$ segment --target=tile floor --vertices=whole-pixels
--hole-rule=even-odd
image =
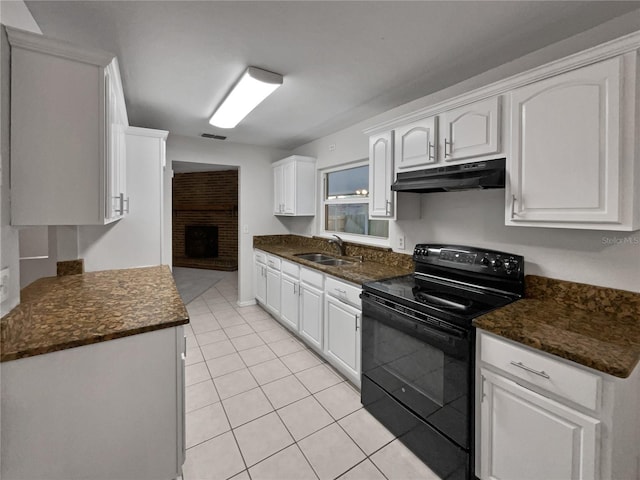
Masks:
[[[185,329],[187,337],[186,398],[186,433],[187,451],[183,480],[269,479],[282,480],[328,479],[373,480],[379,479],[402,480],[429,480],[438,478],[361,406],[358,391],[348,382],[258,306],[237,307],[237,274],[230,275],[188,304],[191,322]]]

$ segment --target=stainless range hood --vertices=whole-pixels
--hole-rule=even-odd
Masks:
[[[414,171],[398,173],[396,182],[391,187],[392,191],[422,193],[478,189],[499,188],[505,188],[505,159],[498,159],[485,161],[425,169]]]

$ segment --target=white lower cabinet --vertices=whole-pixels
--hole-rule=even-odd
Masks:
[[[307,341],[318,349],[322,349],[323,344],[323,340],[322,336],[323,330],[322,326],[323,322],[323,302],[324,294],[322,290],[305,283],[301,283],[300,306],[300,335]]]
[[[504,377],[482,369],[483,395],[481,413],[482,435],[482,479],[511,479],[528,480],[551,479],[578,479],[585,480],[597,478],[598,440],[600,421],[524,387]]]
[[[266,269],[266,307],[275,315],[279,315],[280,311],[281,301],[280,295],[281,293],[281,276],[280,271],[268,266]]]
[[[324,352],[328,361],[349,378],[355,385],[360,385],[360,333],[361,311],[328,294],[325,298],[325,306],[324,325],[325,335]]]
[[[1,436],[0,477],[7,480],[30,479],[64,480],[78,479],[89,480],[121,479],[152,480],[176,478],[181,475],[185,456],[184,403],[185,372],[184,367],[185,342],[183,325],[6,362],[0,363],[2,381],[1,404],[2,425]]]
[[[262,252],[255,252],[254,257],[255,258],[254,265],[254,290],[256,301],[261,304],[266,304],[266,298],[267,285],[266,280],[266,255]]]
[[[640,401],[640,368],[636,368],[628,378],[619,378],[582,366],[561,358],[479,330],[478,339],[478,369],[476,401],[476,460],[476,474],[483,480],[536,480],[540,479],[561,480],[583,480],[640,479],[640,418],[637,405]]]
[[[361,357],[360,349],[361,341],[361,303],[360,299],[361,287],[338,279],[323,273],[271,255],[256,249],[254,253],[255,262],[254,273],[256,301],[281,323],[304,341],[307,345],[324,358],[356,386],[360,387]]]
[[[257,250],[254,253],[254,284],[256,301],[264,306],[272,314],[279,317],[280,313],[281,299],[281,282],[280,259],[261,251]]]
[[[299,266],[290,262],[282,261],[281,291],[280,321],[293,331],[297,332],[299,328],[299,290],[300,286],[299,277]]]

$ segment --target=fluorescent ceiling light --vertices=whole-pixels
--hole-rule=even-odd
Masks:
[[[249,66],[242,76],[217,109],[209,121],[211,125],[221,128],[233,128],[258,105],[277,88],[283,83],[283,76],[272,72]]]

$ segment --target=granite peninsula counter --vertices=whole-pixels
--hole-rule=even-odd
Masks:
[[[188,314],[176,287],[168,266],[149,267],[103,271],[39,279],[22,290],[21,303],[0,320],[0,361],[8,361],[57,351],[176,326],[188,323]]]

